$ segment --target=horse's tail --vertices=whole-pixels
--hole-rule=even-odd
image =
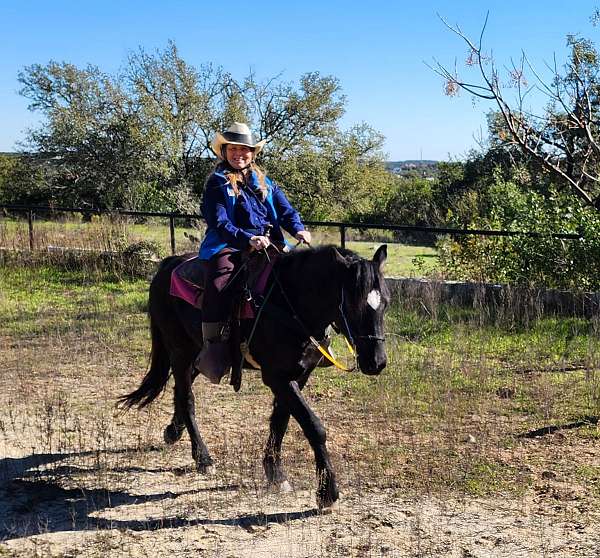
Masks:
[[[161,394],[165,387],[169,378],[171,365],[168,352],[164,343],[161,332],[151,317],[150,322],[151,342],[152,342],[150,366],[139,387],[134,391],[119,398],[118,401],[121,406],[128,409],[134,406],[142,408],[148,405]]]

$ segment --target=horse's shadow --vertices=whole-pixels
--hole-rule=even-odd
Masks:
[[[319,513],[317,509],[299,512],[266,514],[250,514],[227,518],[213,519],[170,517],[153,518],[146,520],[118,520],[95,517],[95,512],[127,505],[136,505],[178,498],[183,495],[210,491],[215,492],[234,491],[240,487],[236,484],[221,484],[184,491],[173,492],[169,491],[150,494],[132,494],[126,491],[94,488],[64,488],[56,478],[71,478],[77,474],[88,473],[93,470],[69,466],[60,466],[48,469],[40,473],[39,468],[67,458],[95,455],[100,452],[90,452],[37,454],[21,458],[0,458],[0,541],[51,532],[108,529],[126,529],[141,531],[199,525],[219,525],[238,526],[245,529],[271,522],[278,523],[310,517]],[[174,471],[171,469],[150,469],[139,467],[120,467],[109,471],[118,472],[155,472]],[[99,453],[123,453],[141,450],[123,448]],[[144,451],[156,451],[160,448],[148,447]]]
[[[37,453],[19,458],[14,458],[8,457],[0,459],[0,486],[6,482],[26,476],[32,476],[42,468],[57,462],[70,458],[81,458],[106,455],[131,454],[137,452],[157,452],[163,449],[158,446],[149,445],[142,448],[122,448],[102,450],[94,450],[64,453]],[[56,474],[59,469],[66,470],[75,470],[78,468],[70,467],[52,468],[49,472]],[[94,469],[84,469],[89,472]],[[157,469],[152,472],[160,471]],[[139,470],[148,470],[140,468]],[[161,472],[167,471],[162,469]]]

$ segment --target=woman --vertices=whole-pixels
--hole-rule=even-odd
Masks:
[[[223,134],[217,133],[211,147],[219,160],[215,168],[206,181],[201,207],[202,214],[207,224],[207,231],[200,248],[199,259],[206,261],[206,277],[202,311],[203,317],[202,330],[204,342],[203,348],[196,360],[194,367],[217,384],[230,366],[230,357],[228,343],[229,325],[233,304],[233,290],[227,287],[240,263],[242,250],[263,250],[272,242],[284,242],[282,228],[301,242],[310,243],[311,236],[302,223],[299,214],[291,205],[282,191],[255,163],[255,158],[265,145],[265,140],[255,142],[247,124],[234,122]]]

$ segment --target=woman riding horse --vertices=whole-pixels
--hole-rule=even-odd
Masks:
[[[291,251],[276,260],[267,288],[271,293],[266,309],[258,319],[248,348],[260,368],[263,383],[269,387],[274,396],[268,437],[264,452],[263,467],[269,485],[284,490],[289,486],[282,461],[282,444],[291,416],[297,421],[314,452],[317,477],[317,503],[320,508],[330,507],[339,497],[334,468],[327,449],[325,428],[301,392],[321,358],[321,354],[317,347],[326,337],[326,331],[330,324],[345,335],[355,349],[357,368],[367,375],[378,375],[386,365],[384,314],[391,297],[381,270],[387,255],[385,244],[377,250],[371,260],[366,260],[349,251],[331,246]],[[189,434],[193,459],[199,473],[207,473],[214,463],[201,434],[196,418],[195,396],[192,387],[195,375],[190,366],[202,345],[199,333],[202,310],[170,294],[171,273],[186,260],[186,256],[170,256],[162,262],[150,286],[148,306],[152,344],[150,366],[138,388],[120,398],[125,407],[146,407],[161,394],[172,375],[174,379],[174,413],[164,432],[164,440],[170,444],[179,440],[186,429]]]
[[[232,307],[231,294],[225,286],[233,275],[243,249],[263,250],[272,241],[283,241],[282,228],[302,242],[310,243],[310,235],[280,189],[255,165],[254,158],[265,142],[254,142],[247,125],[235,124],[218,136],[212,146],[221,159],[207,182],[201,207],[209,228],[199,252],[209,271],[202,310],[170,294],[172,273],[188,256],[170,256],[162,262],[150,285],[148,307],[152,345],[150,366],[138,388],[120,398],[125,407],[145,407],[161,394],[172,374],[174,381],[174,413],[164,432],[165,441],[170,444],[179,440],[186,429],[189,434],[193,459],[200,474],[208,472],[214,463],[196,421],[195,398],[192,387],[196,374],[191,365],[200,350],[196,366],[213,381],[219,382],[225,370],[219,360],[229,356],[222,339],[223,322],[227,320]],[[293,251],[278,258],[267,281],[265,296],[248,340],[248,349],[260,369],[262,381],[273,393],[273,407],[269,422],[269,433],[263,457],[263,467],[269,484],[283,490],[288,483],[281,459],[283,441],[291,416],[297,421],[314,452],[317,477],[317,503],[320,509],[334,505],[339,495],[335,472],[327,449],[325,428],[301,392],[321,359],[323,346],[330,326],[344,334],[354,348],[357,367],[365,374],[378,375],[386,365],[384,314],[391,298],[382,271],[387,254],[385,244],[368,261],[347,250],[330,246]],[[203,345],[200,328],[208,342]],[[264,233],[272,226],[270,238]]]
[[[219,383],[230,365],[230,358],[228,341],[230,320],[233,307],[233,289],[228,288],[240,265],[242,251],[247,249],[264,250],[271,242],[284,242],[282,228],[301,242],[310,244],[311,236],[302,223],[298,212],[292,207],[282,190],[256,165],[255,158],[265,145],[265,140],[255,142],[247,124],[234,122],[223,134],[217,133],[211,148],[220,160],[206,181],[201,206],[202,214],[207,224],[206,234],[200,248],[199,259],[207,262],[202,315],[202,332],[204,344],[194,364],[194,368],[215,383]]]

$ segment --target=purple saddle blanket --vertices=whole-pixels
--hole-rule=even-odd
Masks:
[[[202,296],[204,289],[204,266],[201,260],[196,255],[180,263],[171,273],[170,294],[184,300],[197,308],[201,308],[202,304]]]
[[[193,256],[179,264],[171,273],[170,293],[171,295],[182,299],[197,308],[201,309],[203,296],[204,286],[205,267],[203,261],[199,260],[198,256]],[[273,267],[274,259],[272,259],[256,274],[253,281],[255,285],[248,285],[255,296],[264,294],[268,278]],[[240,317],[243,319],[251,319],[255,317],[254,305],[249,301],[244,301],[240,310]]]

